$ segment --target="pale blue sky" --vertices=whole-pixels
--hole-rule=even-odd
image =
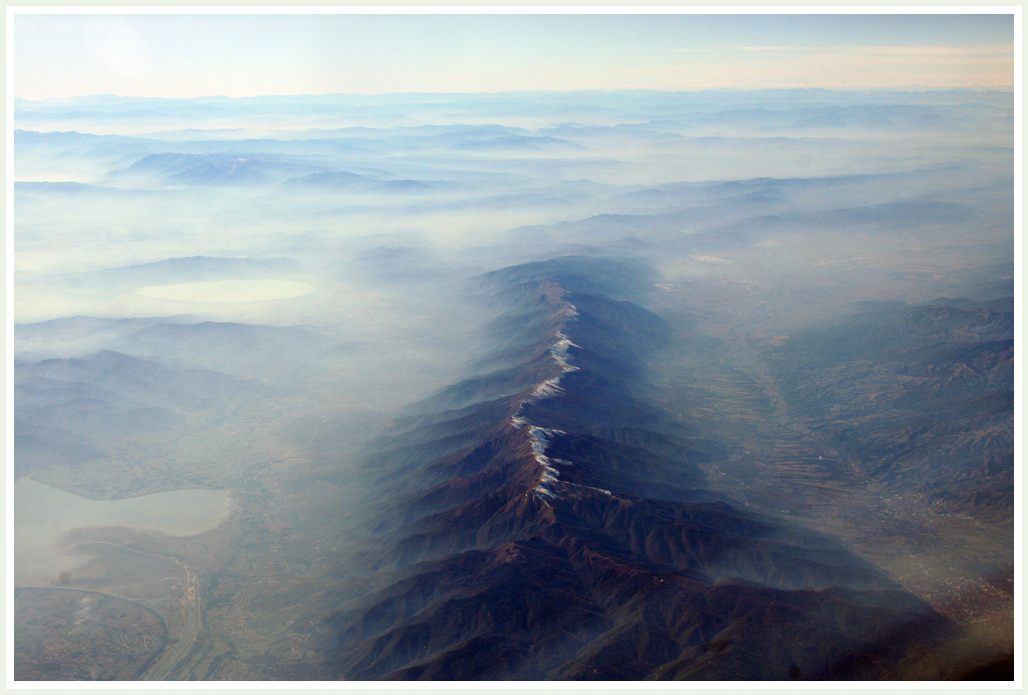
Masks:
[[[16,15],[14,19],[14,95],[31,99],[102,94],[169,97],[227,95],[495,91],[513,90],[766,88],[773,87],[821,87],[837,89],[1013,88],[1013,19],[1011,15],[458,15],[378,16],[344,15]]]

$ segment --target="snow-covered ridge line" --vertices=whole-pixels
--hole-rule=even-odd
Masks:
[[[561,459],[550,459],[545,453],[551,438],[556,434],[564,434],[559,430],[550,429],[534,426],[520,414],[527,402],[559,396],[565,391],[559,385],[564,374],[580,369],[570,363],[568,352],[571,347],[577,347],[563,331],[564,326],[578,315],[577,307],[564,301],[560,316],[562,324],[555,335],[556,341],[548,350],[560,370],[559,374],[536,385],[530,396],[521,402],[518,411],[511,419],[511,423],[517,430],[527,426],[534,458],[541,466],[540,478],[531,492],[544,500],[555,498],[560,489],[559,472],[555,466],[560,465],[571,466],[571,462]]]
[[[571,462],[561,459],[549,458],[545,453],[551,439],[555,434],[565,434],[560,430],[543,428],[529,424],[523,417],[515,416],[511,421],[515,428],[520,429],[527,426],[534,459],[541,465],[541,473],[539,481],[532,490],[532,492],[545,498],[554,498],[559,488],[559,470],[555,467],[559,465],[570,466]]]
[[[550,348],[550,353],[561,367],[564,372],[577,370],[578,368],[568,363],[568,349],[571,347],[579,347],[572,342],[562,331],[558,331],[556,335],[559,341]]]
[[[544,399],[560,395],[563,391],[559,384],[563,374],[580,369],[570,363],[568,357],[568,351],[570,347],[577,347],[561,329],[556,334],[557,342],[549,348],[550,354],[561,370],[560,374],[538,384],[531,394],[531,399]],[[563,314],[565,322],[577,316],[577,310],[572,304],[567,304]]]
[[[568,460],[548,457],[545,453],[553,436],[566,433],[561,430],[538,427],[530,424],[525,418],[514,416],[511,421],[513,426],[518,429],[527,426],[534,458],[541,465],[541,473],[539,482],[530,492],[546,500],[551,500],[556,498],[561,489],[567,490],[573,493],[582,490],[592,490],[608,496],[612,495],[611,491],[604,489],[562,481],[560,479],[560,472],[557,466],[566,467],[574,465]]]

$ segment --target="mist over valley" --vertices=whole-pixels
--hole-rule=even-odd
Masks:
[[[888,680],[1013,679],[1014,660],[1014,94],[1006,90],[712,89],[168,98],[102,96],[14,100],[14,383],[14,678],[18,680]]]

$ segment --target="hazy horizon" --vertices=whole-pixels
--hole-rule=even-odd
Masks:
[[[1017,198],[1013,15],[14,15],[12,140],[13,450],[7,481],[17,509],[11,679],[204,681],[457,680],[1013,680],[1016,665],[1014,400]]]
[[[534,14],[528,9],[518,14],[226,14],[14,14],[14,96],[33,99],[88,94],[193,98],[206,93],[237,97],[264,94],[332,93],[493,92],[500,83],[508,90],[768,88],[809,87],[859,89],[1013,88],[1014,15],[990,14],[713,14],[668,12],[659,14]]]

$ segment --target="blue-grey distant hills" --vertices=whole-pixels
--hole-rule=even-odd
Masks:
[[[309,172],[320,168],[297,159],[278,155],[256,154],[252,155],[214,154],[207,155],[168,153],[148,155],[115,174],[116,179],[138,177],[157,179],[167,185],[256,185],[277,182],[298,174]]]
[[[357,174],[345,171],[330,171],[326,172],[318,172],[302,177],[286,180],[283,185],[293,190],[367,192],[382,193],[424,193],[449,187],[446,182],[438,181],[429,182],[406,179],[390,179],[378,176]]]
[[[43,357],[84,355],[86,351],[99,349],[137,359],[155,361],[160,364],[178,369],[204,369],[273,383],[288,378],[303,378],[325,372],[326,366],[353,355],[361,347],[356,343],[298,327],[206,321],[198,321],[192,316],[166,318],[122,319],[100,319],[88,317],[72,317],[33,324],[18,324],[15,328],[21,359],[35,361]]]
[[[510,230],[511,237],[538,243],[609,243],[628,238],[681,251],[709,251],[749,247],[774,235],[805,232],[877,234],[902,232],[927,235],[937,228],[956,229],[977,219],[981,212],[969,203],[925,197],[845,207],[831,207],[830,191],[839,181],[826,179],[821,181],[765,180],[716,184],[676,184],[625,192],[621,198],[657,208],[657,212],[596,215],[588,218],[548,225],[533,225]],[[826,192],[825,209],[796,211],[786,204],[789,195],[801,190],[815,191],[820,188]],[[712,195],[720,205],[710,205]],[[731,205],[727,213],[722,205]]]
[[[167,318],[119,319],[72,317],[15,326],[18,348],[14,369],[15,437],[15,471],[17,477],[58,465],[74,466],[104,456],[105,441],[172,430],[185,431],[199,414],[217,419],[246,404],[281,394],[280,383],[322,377],[342,358],[352,358],[356,345],[301,328],[196,321],[192,316]]]
[[[222,412],[236,407],[247,399],[259,397],[266,389],[247,380],[207,370],[188,368],[182,369],[108,350],[74,358],[33,361],[16,360],[14,368],[15,477],[60,465],[73,465],[103,456],[103,438],[122,438],[181,427],[187,422],[187,414],[199,411]]]
[[[630,123],[641,114],[659,114],[675,118],[720,114],[715,118],[745,117],[752,123],[755,101],[765,109],[762,119],[784,114],[783,124],[792,124],[806,117],[827,117],[826,123],[838,122],[839,115],[848,123],[893,123],[916,126],[945,106],[952,109],[980,108],[984,105],[1007,106],[1010,102],[1010,92],[951,90],[916,92],[855,91],[842,92],[819,89],[773,89],[765,90],[709,90],[682,92],[636,90],[560,92],[519,91],[482,94],[285,95],[235,98],[225,97],[204,97],[189,99],[128,98],[109,95],[45,101],[16,100],[13,106],[16,124],[100,120],[110,123],[194,124],[202,120],[222,121],[229,118],[245,121],[256,116],[285,116],[314,120],[344,117],[370,122],[400,124],[448,117],[451,123],[485,118],[497,122],[528,114],[545,118],[570,120],[587,115],[609,115]]]
[[[452,149],[459,150],[495,150],[518,149],[541,150],[545,148],[564,147],[579,149],[585,149],[583,145],[559,138],[543,136],[505,135],[505,136],[471,140],[463,140],[452,145]]]

